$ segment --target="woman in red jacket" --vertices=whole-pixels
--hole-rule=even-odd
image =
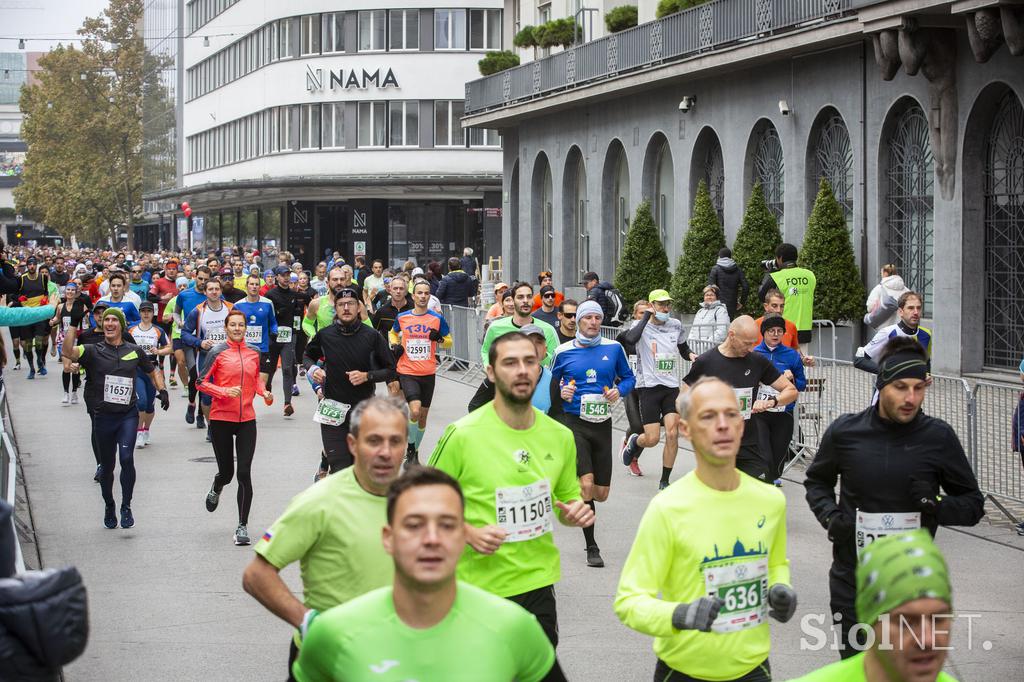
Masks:
[[[198,390],[212,397],[209,421],[211,437],[218,467],[218,471],[206,499],[206,509],[212,513],[217,507],[222,488],[232,481],[234,460],[237,453],[237,463],[239,524],[234,535],[235,545],[249,545],[250,541],[247,531],[247,522],[253,494],[251,468],[256,442],[256,431],[255,413],[252,402],[256,394],[263,396],[265,404],[269,406],[273,403],[273,396],[259,379],[260,365],[260,352],[245,344],[246,317],[241,311],[232,308],[225,320],[227,341],[214,347],[207,353],[204,366],[197,379]]]

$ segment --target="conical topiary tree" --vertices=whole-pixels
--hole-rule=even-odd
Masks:
[[[764,274],[762,261],[775,258],[775,249],[783,241],[777,218],[768,208],[760,182],[756,182],[747,205],[741,226],[736,236],[732,250],[734,259],[742,270],[753,291],[755,292]],[[749,311],[757,308],[747,304],[744,309]]]
[[[828,181],[822,177],[799,257],[799,265],[814,272],[817,283],[815,291],[813,315],[816,319],[843,320],[858,320],[864,310],[865,290],[855,259],[844,215]]]
[[[707,284],[708,274],[718,258],[718,251],[726,245],[724,230],[719,222],[705,182],[701,180],[696,195],[690,225],[683,241],[683,245],[672,280],[671,291],[677,311],[686,313],[695,310],[702,301],[702,290]]]
[[[630,306],[637,300],[646,299],[650,291],[668,286],[671,277],[667,255],[660,239],[659,231],[651,213],[649,201],[644,200],[638,207],[626,237],[620,261],[615,271],[614,284]]]

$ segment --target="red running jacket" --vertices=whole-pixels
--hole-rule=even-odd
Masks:
[[[254,420],[256,415],[252,404],[255,394],[264,396],[267,390],[259,378],[260,366],[260,353],[243,342],[236,343],[230,340],[216,345],[207,352],[204,365],[196,380],[198,390],[213,397],[209,419],[233,422],[244,422]],[[237,398],[228,397],[228,388],[241,386],[241,395]]]

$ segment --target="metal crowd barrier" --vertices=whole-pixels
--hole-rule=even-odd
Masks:
[[[17,462],[18,458],[17,446],[11,426],[5,385],[0,377],[0,497],[12,507],[16,507]],[[13,514],[10,521],[15,524],[15,573],[24,573],[25,567],[21,546],[18,540],[17,525]]]
[[[1012,432],[1015,411],[1024,393],[1019,387],[978,381],[973,387],[963,378],[933,375],[933,384],[928,390],[923,409],[925,413],[948,422],[959,437],[983,492],[1011,519],[1017,520],[1002,502],[1024,503],[1024,455],[1020,454],[1021,445],[1014,446]],[[797,401],[792,449],[797,455],[786,467],[806,466],[813,460],[826,429],[842,414],[860,412],[872,403],[876,375],[854,368],[851,361],[835,359],[836,337],[834,323],[826,320],[815,320],[816,334],[810,350],[815,357],[815,366],[804,367],[807,384]],[[485,375],[480,349],[484,336],[485,311],[443,305],[443,313],[452,331],[453,346],[440,352],[439,374],[469,385],[478,385]],[[619,402],[612,410],[613,425],[621,430],[628,427],[624,407]],[[700,354],[718,344],[715,340],[688,340],[692,352]],[[623,329],[615,327],[602,327],[602,336],[613,340]],[[689,372],[690,362],[684,358],[677,369],[680,380]],[[713,325],[701,325],[697,332],[714,332]],[[1019,418],[1024,433],[1023,414]],[[831,328],[831,342],[826,338]]]

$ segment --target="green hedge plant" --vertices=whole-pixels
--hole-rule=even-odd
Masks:
[[[492,51],[486,53],[485,57],[478,61],[478,67],[481,75],[488,76],[520,65],[520,59],[518,55],[509,51]]]
[[[611,33],[616,33],[634,27],[638,25],[638,8],[634,5],[622,5],[611,9],[606,12],[604,19],[607,30]]]
[[[753,287],[758,286],[764,275],[762,260],[774,259],[775,249],[783,241],[777,218],[768,207],[761,184],[757,182],[754,186],[747,204],[742,223],[734,242],[732,250],[734,259],[743,272],[748,282]]]
[[[696,196],[689,228],[684,238],[682,247],[672,279],[671,292],[677,310],[684,313],[694,311],[703,299],[702,292],[707,283],[708,275],[717,260],[719,250],[726,245],[725,235],[711,200],[705,181],[701,179]]]
[[[536,47],[538,45],[535,33],[537,28],[531,25],[526,25],[513,37],[513,44],[515,47],[524,48]]]
[[[814,272],[817,283],[814,299],[814,318],[837,321],[848,320],[859,320],[864,310],[865,290],[860,273],[857,267],[845,217],[828,181],[822,178],[799,256],[799,265]]]
[[[626,237],[620,261],[615,271],[614,285],[621,292],[627,303],[631,305],[637,300],[646,299],[650,291],[666,287],[670,281],[669,262],[650,208],[650,202],[645,200],[638,207]]]

